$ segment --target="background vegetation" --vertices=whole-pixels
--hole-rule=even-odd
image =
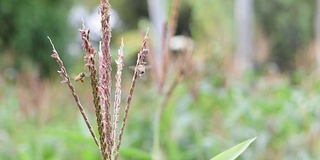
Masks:
[[[160,154],[166,159],[208,159],[228,148],[247,139],[257,136],[257,138],[239,159],[316,159],[320,157],[320,127],[319,123],[320,111],[320,78],[315,66],[314,35],[315,0],[297,1],[270,1],[256,0],[254,7],[255,19],[254,23],[256,64],[253,71],[244,73],[240,79],[234,77],[232,68],[235,45],[235,33],[234,2],[221,0],[181,1],[180,16],[177,33],[186,33],[193,39],[195,44],[192,75],[188,76],[175,88],[161,117],[159,134]],[[81,26],[80,21],[75,27],[68,23],[77,17],[69,17],[70,10],[76,6],[84,6],[88,13],[99,14],[94,10],[99,2],[89,1],[78,2],[57,0],[30,0],[26,1],[10,0],[0,0],[0,159],[100,159],[100,155],[74,103],[70,92],[64,84],[60,84],[60,80],[56,71],[58,67],[54,60],[50,58],[51,47],[45,36],[49,36],[54,40],[56,48],[61,55],[72,77],[83,71],[83,53],[80,49],[78,30]],[[145,159],[152,150],[154,143],[154,120],[156,108],[164,97],[159,97],[151,76],[153,69],[147,71],[146,80],[138,80],[120,153],[121,159]],[[147,2],[142,0],[129,2],[110,0],[111,4],[122,24],[113,28],[112,46],[114,56],[120,43],[120,37],[124,37],[125,66],[123,78],[123,93],[125,98],[131,81],[132,71],[127,67],[134,63],[134,58],[140,46],[141,38],[139,34],[141,27],[149,26]],[[74,84],[92,123],[95,123],[90,83]],[[169,73],[168,84],[172,82],[176,72],[173,68]],[[166,14],[170,13],[171,1],[168,1]]]

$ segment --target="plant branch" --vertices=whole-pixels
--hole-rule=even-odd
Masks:
[[[117,68],[117,72],[115,77],[116,79],[116,86],[114,102],[113,125],[113,131],[112,136],[114,145],[113,146],[112,151],[112,155],[116,156],[116,147],[118,135],[118,127],[120,111],[121,103],[121,82],[122,76],[121,78],[124,61],[123,51],[124,43],[123,45],[123,40],[122,38],[120,49],[119,47],[118,54],[118,60],[116,60]]]
[[[80,112],[91,134],[94,140],[94,141],[99,148],[100,150],[100,147],[97,139],[90,123],[83,108],[79,98],[70,80],[70,78],[67,73],[66,69],[63,64],[62,60],[60,59],[59,55],[54,46],[54,45],[49,37],[47,37],[49,40],[52,46],[53,52],[51,55],[52,58],[56,59],[57,62],[60,67],[60,71],[59,69],[58,72],[63,79],[61,82],[62,83],[67,83],[74,98]]]
[[[101,53],[99,56],[99,81],[101,93],[101,97],[105,98],[101,100],[102,105],[103,109],[103,116],[103,120],[105,131],[105,138],[107,146],[107,151],[104,151],[104,158],[111,159],[112,148],[113,144],[112,138],[111,109],[110,108],[112,80],[111,73],[112,70],[111,65],[111,60],[110,43],[111,37],[110,16],[110,12],[109,12],[111,5],[110,5],[108,0],[101,0],[100,2],[101,26]]]
[[[132,98],[135,85],[135,83],[139,73],[138,72],[137,67],[140,65],[144,65],[144,58],[148,55],[149,51],[147,47],[148,33],[148,29],[143,40],[141,49],[139,53],[138,52],[136,67],[132,80],[131,86],[129,90],[129,94],[127,98],[125,110],[124,116],[122,120],[122,124],[119,135],[118,140],[117,148],[116,151],[117,151],[116,155],[116,159],[117,159],[118,153],[120,147],[123,134],[126,123],[127,118]]]
[[[90,36],[89,38],[90,30],[85,28],[84,21],[83,24],[83,28],[78,31],[80,31],[80,35],[83,42],[82,46],[84,51],[86,51],[86,55],[85,55],[83,60],[87,62],[84,67],[88,67],[90,73],[90,77],[93,97],[93,101],[95,109],[97,125],[98,125],[98,131],[100,136],[101,152],[102,154],[106,148],[105,139],[104,140],[105,136],[103,125],[103,116],[101,113],[103,112],[100,103],[99,104],[100,99],[98,96],[98,89],[97,70],[95,65],[95,61],[94,56],[95,58],[96,53],[94,48],[90,42]]]

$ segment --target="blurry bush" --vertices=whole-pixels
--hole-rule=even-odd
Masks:
[[[26,1],[12,0],[0,0],[0,48],[1,64],[0,68],[9,67],[14,67],[19,70],[23,67],[25,61],[30,61],[36,63],[40,69],[41,76],[47,76],[53,71],[55,72],[56,68],[56,64],[50,57],[50,45],[45,36],[50,36],[55,42],[57,49],[58,47],[65,60],[69,60],[66,57],[66,53],[68,42],[71,38],[67,20],[69,11],[72,4],[72,0],[30,0]],[[68,61],[66,64],[70,64]]]
[[[137,24],[141,18],[148,18],[148,12],[147,1],[145,0],[126,1],[122,1],[110,0],[110,4],[111,3],[113,8],[116,10],[123,22],[124,22],[127,29],[131,29],[136,28],[138,24]]]
[[[270,1],[259,0],[255,2],[255,7],[256,19],[258,23],[267,37],[270,38],[271,46],[271,55],[270,60],[276,62],[276,63],[282,71],[286,71],[295,69],[294,59],[296,54],[299,49],[305,46],[312,41],[313,30],[314,26],[315,4],[316,0],[296,1],[278,1],[274,0]]]

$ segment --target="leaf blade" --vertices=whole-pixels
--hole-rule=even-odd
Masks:
[[[236,158],[248,148],[248,146],[258,137],[254,137],[254,138],[249,139],[238,144],[232,147],[216,156],[210,159],[211,160],[234,160]]]

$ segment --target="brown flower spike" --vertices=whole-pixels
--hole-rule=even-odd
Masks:
[[[123,49],[124,45],[122,40],[121,45],[118,51],[118,59],[115,61],[117,66],[115,90],[115,96],[112,111],[111,104],[111,89],[112,85],[111,80],[111,62],[110,41],[111,37],[110,16],[109,10],[111,6],[107,0],[101,0],[100,3],[101,25],[101,41],[99,46],[98,61],[97,65],[95,61],[96,51],[90,41],[90,30],[83,25],[83,28],[79,30],[82,41],[82,45],[83,49],[86,53],[83,60],[86,61],[84,68],[88,68],[90,75],[91,85],[93,97],[93,104],[95,108],[95,114],[98,127],[99,137],[99,142],[95,135],[82,106],[68,75],[63,63],[55,49],[53,44],[49,38],[53,48],[53,53],[51,57],[55,58],[60,67],[58,72],[63,79],[60,83],[67,83],[89,130],[102,155],[103,160],[116,160],[118,157],[119,150],[126,123],[136,81],[137,77],[141,74],[136,68],[132,79],[131,85],[127,99],[120,130],[118,128],[120,127],[119,120],[121,108],[121,97],[122,89],[121,91],[122,72],[124,61]],[[138,53],[136,67],[147,64],[144,60],[149,51],[147,48],[148,31],[147,31],[142,44],[140,52]]]

